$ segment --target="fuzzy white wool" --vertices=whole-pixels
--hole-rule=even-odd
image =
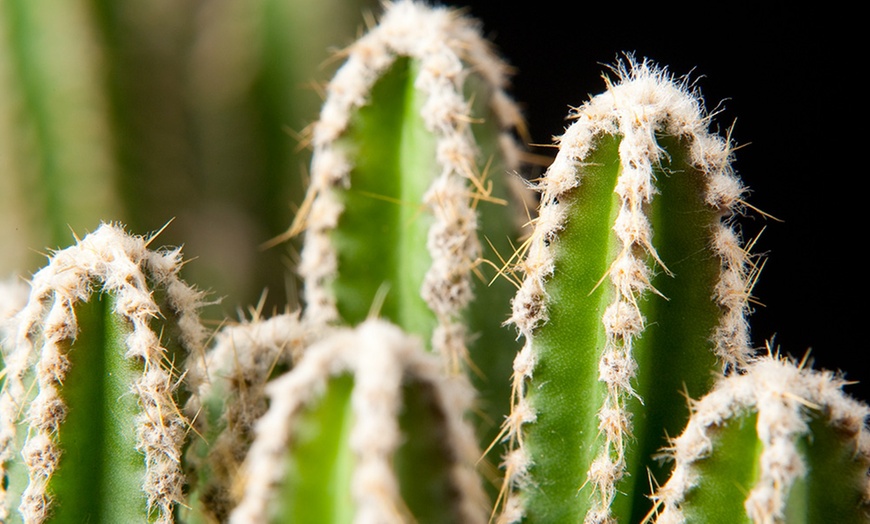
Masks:
[[[16,277],[12,277],[5,280],[0,280],[0,344],[2,344],[9,337],[13,336],[14,330],[13,317],[26,305],[29,295],[29,286],[22,280]],[[8,347],[5,345],[0,345],[0,348]]]

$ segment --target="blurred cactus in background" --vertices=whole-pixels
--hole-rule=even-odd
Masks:
[[[185,246],[187,254],[201,261],[185,270],[202,286],[226,297],[229,310],[256,300],[267,287],[271,306],[297,300],[291,275],[297,254],[286,246],[264,251],[260,246],[286,229],[304,190],[305,162],[299,137],[322,101],[316,84],[335,49],[350,43],[372,2],[271,0],[194,2],[76,0],[59,5],[11,0],[3,2],[0,17],[0,200],[3,244],[9,246],[0,256],[0,273],[33,272],[40,266],[44,250],[68,244],[73,231],[80,236],[95,229],[101,220],[120,220],[136,231],[154,231],[173,221],[160,238],[165,243]]]

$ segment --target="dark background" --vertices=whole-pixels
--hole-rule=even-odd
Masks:
[[[484,30],[495,42],[502,56],[517,69],[511,93],[523,104],[534,142],[545,143],[564,130],[567,111],[605,88],[600,75],[625,51],[667,66],[672,73],[697,79],[709,110],[721,105],[722,112],[714,121],[723,133],[734,123],[733,139],[739,147],[735,169],[752,191],[747,201],[783,221],[768,220],[754,213],[740,220],[745,238],[751,238],[766,227],[755,251],[767,253],[767,263],[753,294],[764,306],[756,306],[751,321],[754,344],[762,346],[770,339],[783,351],[801,358],[808,350],[817,368],[845,371],[847,379],[865,382],[846,387],[855,396],[870,401],[870,373],[864,356],[867,346],[860,333],[869,323],[866,302],[870,278],[864,238],[869,229],[865,153],[870,147],[861,143],[868,117],[861,78],[866,57],[865,29],[856,28],[858,15],[830,3],[815,4],[822,9],[799,8],[739,10],[710,3],[682,10],[673,5],[631,10],[611,1],[594,8],[587,3],[523,2],[524,8],[511,8],[509,2],[485,1],[445,3],[465,8],[483,23]]]

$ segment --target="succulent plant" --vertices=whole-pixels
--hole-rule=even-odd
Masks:
[[[78,175],[37,182],[33,207],[49,229],[74,220],[66,205],[89,208],[105,221],[70,247],[51,251],[47,265],[26,283],[13,279],[0,284],[0,520],[6,522],[870,522],[870,408],[845,394],[843,375],[815,370],[770,348],[758,351],[749,334],[752,292],[764,262],[739,227],[740,217],[757,212],[732,165],[735,148],[730,136],[720,137],[698,91],[689,80],[629,54],[613,65],[604,91],[571,112],[572,124],[555,140],[558,152],[540,178],[520,141],[529,139],[519,106],[508,95],[510,69],[481,34],[480,23],[455,10],[406,0],[383,4],[384,12],[366,33],[339,54],[335,78],[324,89],[324,108],[302,137],[312,151],[310,181],[287,233],[273,237],[270,246],[301,237],[301,255],[293,266],[302,282],[299,308],[292,298],[280,314],[265,298],[238,321],[221,321],[211,335],[200,313],[211,302],[178,276],[184,271],[180,248],[152,248],[162,233],[134,236],[114,220],[112,209],[66,193]],[[104,59],[125,86],[142,73],[120,59],[140,48],[161,53],[148,27],[163,14],[135,5],[73,4],[63,23],[56,14],[23,2],[5,4],[12,21],[0,23],[0,82],[14,88],[0,100],[0,136],[14,136],[11,115],[25,115],[35,135],[0,143],[4,194],[16,205],[33,195],[18,190],[32,174],[76,168],[63,154],[83,148],[106,160],[87,164],[94,175],[100,164],[113,174],[98,186],[111,190],[118,172],[154,173],[160,159],[140,156],[159,141],[153,126],[169,115],[157,104],[153,115],[128,113],[121,84],[101,83]],[[198,27],[194,45],[171,43],[189,51],[199,95],[190,106],[205,171],[232,180],[234,150],[219,138],[229,129],[269,129],[293,104],[277,93],[287,79],[258,53],[289,55],[293,46],[277,30],[284,8],[265,0],[242,5],[218,2],[198,12],[180,10],[172,35]],[[90,36],[66,66],[90,72],[70,91],[97,100],[89,115],[105,139],[88,139],[76,132],[79,112],[47,87],[65,61],[42,51],[44,42],[36,30],[55,20],[59,28]],[[217,61],[209,42],[263,34],[268,42]],[[280,178],[287,172],[290,154],[269,139],[250,150],[268,151],[265,163]],[[239,73],[217,90],[203,89],[212,78]],[[267,182],[264,191],[276,197],[292,182]],[[131,149],[137,135],[158,140],[140,150]],[[28,166],[20,152],[31,147],[39,161]],[[251,81],[269,96],[246,98]],[[100,39],[117,44],[95,53]]]

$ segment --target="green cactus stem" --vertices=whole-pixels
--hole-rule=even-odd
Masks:
[[[676,463],[671,477],[655,494],[655,523],[662,524],[729,522],[743,522],[759,524],[817,522],[870,523],[870,436],[867,427],[870,407],[846,396],[841,389],[845,381],[829,372],[818,372],[770,354],[749,365],[744,373],[723,377],[705,397],[691,403],[692,415],[684,431],[669,444],[668,455]]]
[[[12,513],[16,505],[24,522],[40,523],[48,519],[105,522],[172,522],[175,506],[182,498],[181,446],[191,426],[179,409],[180,366],[189,351],[198,351],[206,334],[196,315],[203,296],[179,280],[180,251],[148,251],[149,239],[129,236],[116,226],[104,225],[72,247],[54,253],[48,265],[33,276],[28,304],[13,318],[16,333],[11,351],[6,355],[6,378],[0,398],[0,454],[7,493],[3,496],[4,519],[16,520]]]
[[[730,144],[706,131],[709,121],[696,95],[651,64],[630,62],[618,68],[619,82],[575,111],[571,126],[559,140],[560,151],[541,182],[542,206],[520,267],[526,277],[513,303],[513,321],[526,341],[514,364],[514,408],[504,430],[513,447],[505,461],[508,494],[502,521],[553,522],[557,521],[638,522],[649,508],[644,496],[648,470],[655,474],[660,469],[648,458],[664,444],[664,435],[678,433],[688,416],[683,392],[701,395],[712,385],[715,370],[743,365],[750,354],[745,316],[755,269],[726,220],[740,203],[743,188],[730,169]]]
[[[327,88],[327,97],[319,121],[312,127],[312,179],[305,205],[292,231],[307,229],[300,272],[305,279],[306,316],[326,324],[341,319],[353,325],[367,318],[380,291],[386,294],[379,308],[379,314],[424,337],[454,370],[463,362],[467,337],[463,311],[471,301],[474,287],[480,296],[490,293],[485,286],[473,286],[472,272],[484,254],[477,231],[479,215],[491,211],[499,228],[481,233],[508,253],[515,210],[505,205],[508,192],[502,172],[517,166],[517,148],[508,135],[520,119],[516,108],[504,93],[506,66],[494,56],[475,23],[450,10],[431,8],[404,0],[391,4],[379,24],[346,51],[347,59]]]
[[[308,348],[293,370],[266,386],[272,404],[257,426],[256,437],[242,471],[243,499],[231,515],[230,523],[283,522],[405,522],[412,518],[420,521],[487,522],[488,502],[474,467],[480,455],[472,429],[463,419],[471,398],[471,389],[463,375],[444,377],[439,359],[425,351],[419,338],[406,335],[395,326],[380,320],[368,320],[355,329],[339,328]],[[417,470],[413,483],[403,483],[395,471],[405,460],[405,467]],[[420,446],[410,453],[401,449],[405,439]],[[433,434],[440,437],[429,445]]]

